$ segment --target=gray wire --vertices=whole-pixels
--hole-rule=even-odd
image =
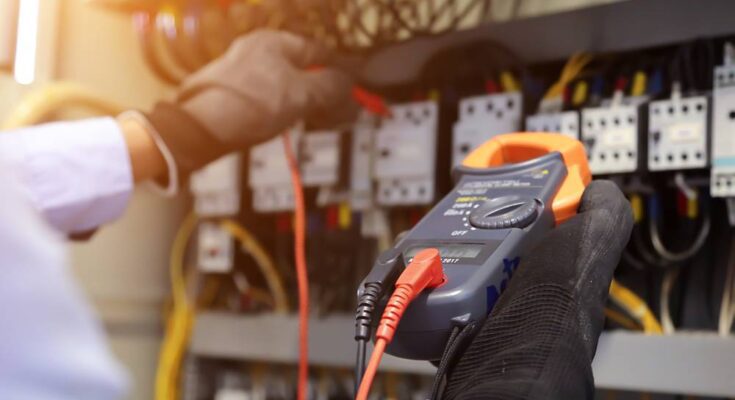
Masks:
[[[677,253],[669,250],[665,245],[662,240],[657,222],[654,218],[649,218],[649,231],[653,247],[657,254],[663,259],[672,262],[679,262],[684,261],[694,256],[704,245],[710,233],[711,223],[709,213],[705,212],[700,230],[692,246],[685,250]]]

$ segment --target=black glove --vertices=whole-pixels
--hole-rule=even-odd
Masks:
[[[513,278],[490,315],[449,373],[444,399],[592,399],[595,393],[591,365],[604,322],[604,309],[614,271],[630,235],[633,221],[629,203],[616,185],[608,181],[594,181],[585,191],[577,215],[548,233],[537,246],[526,254]]]

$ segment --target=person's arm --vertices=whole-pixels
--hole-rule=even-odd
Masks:
[[[0,378],[0,399],[71,400],[113,400],[121,398],[127,385],[125,373],[113,356],[105,340],[102,327],[95,318],[81,291],[77,286],[70,271],[62,238],[48,226],[27,201],[22,186],[8,175],[4,165],[0,162],[0,264],[2,275],[0,282]]]
[[[317,45],[290,33],[271,31],[259,31],[237,39],[225,55],[185,80],[175,102],[159,102],[152,110],[144,113],[131,111],[114,118],[103,118],[40,125],[0,134],[0,159],[20,181],[32,203],[54,227],[66,233],[82,233],[90,231],[121,216],[124,211],[134,184],[155,179],[170,195],[195,170],[225,154],[274,137],[303,119],[327,124],[350,118],[353,110],[350,79],[341,72],[327,68],[312,71],[309,66],[326,62],[326,53]]]

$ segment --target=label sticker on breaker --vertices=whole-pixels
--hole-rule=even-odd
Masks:
[[[651,171],[675,170],[691,168],[704,168],[707,164],[708,100],[705,96],[676,98],[651,102],[649,108],[648,151],[648,166]]]
[[[735,197],[735,65],[716,67],[714,76],[713,105],[713,117],[711,153],[712,157],[711,180],[711,195],[717,197]]]
[[[535,132],[558,133],[574,139],[579,139],[579,113],[576,111],[567,111],[558,113],[548,113],[531,115],[526,118],[526,131],[531,132]]]
[[[382,205],[419,205],[431,203],[434,197],[436,144],[438,113],[436,102],[427,101],[391,106],[392,117],[384,120],[376,134],[374,146],[374,175],[377,181],[377,202]]]
[[[522,95],[518,92],[505,93],[473,97],[461,100],[459,106],[459,119],[453,126],[452,162],[453,166],[459,165],[470,152],[491,138],[500,134],[516,132],[520,130],[522,110]]]
[[[209,273],[225,273],[231,271],[234,263],[234,241],[230,234],[216,224],[211,222],[204,222],[199,225],[197,245],[198,243],[198,266],[201,271]]]
[[[284,151],[283,139],[279,136],[274,138],[267,142],[252,147],[250,153],[249,184],[253,192],[253,209],[258,212],[279,212],[293,210],[294,206],[293,192],[287,158]],[[291,144],[296,155],[300,136],[300,132],[294,130],[291,134]]]
[[[638,145],[639,112],[637,106],[620,106],[611,108],[587,108],[582,110],[582,129],[581,138],[586,147],[589,160],[590,171],[594,174],[628,173],[636,171],[638,167],[639,150]]]

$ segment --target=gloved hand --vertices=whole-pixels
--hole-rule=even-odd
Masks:
[[[185,80],[178,93],[177,104],[159,103],[149,115],[148,119],[166,144],[182,173],[187,174],[227,152],[265,141],[285,131],[303,118],[324,126],[351,119],[356,108],[351,98],[351,81],[347,75],[337,70],[328,68],[314,69],[310,66],[328,63],[328,53],[324,48],[301,37],[287,32],[262,30],[239,38],[232,44],[227,53]]]
[[[614,183],[607,181],[593,181],[585,191],[577,215],[550,232],[522,260],[510,283],[486,321],[449,373],[444,399],[593,399],[594,383],[591,366],[604,321],[604,309],[612,277],[631,232],[633,221],[629,203]]]

